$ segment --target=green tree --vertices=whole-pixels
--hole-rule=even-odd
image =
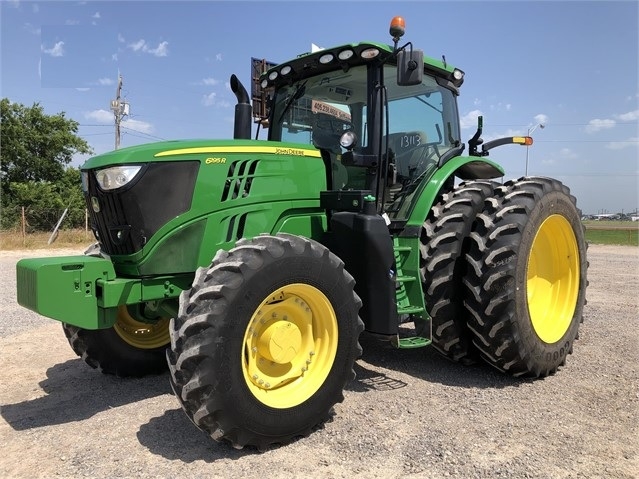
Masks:
[[[21,222],[22,208],[24,208],[27,227],[29,231],[51,231],[66,208],[69,208],[63,224],[67,227],[83,227],[85,222],[85,210],[86,206],[81,187],[80,170],[69,166],[64,172],[62,178],[57,182],[39,181],[15,182],[10,184],[8,190],[11,201],[3,204],[1,224],[3,228],[11,228],[19,226]]]
[[[0,174],[2,178],[2,192],[5,196],[4,200],[12,200],[10,184],[16,183],[37,182],[43,181],[58,182],[65,174],[65,166],[69,164],[75,154],[90,154],[92,150],[85,140],[77,136],[78,122],[65,117],[64,112],[53,115],[45,114],[42,106],[37,103],[30,107],[10,102],[6,97],[0,101]]]
[[[53,115],[45,114],[42,107],[36,103],[31,107],[11,102],[5,98],[0,101],[0,171],[2,202],[1,224],[4,229],[20,225],[21,210],[24,206],[29,228],[35,230],[50,230],[67,206],[69,211],[65,220],[65,225],[77,227],[84,224],[84,201],[81,189],[80,173],[78,169],[68,166],[75,154],[88,154],[93,152],[85,140],[77,136],[78,123],[71,119],[66,118],[64,112]]]

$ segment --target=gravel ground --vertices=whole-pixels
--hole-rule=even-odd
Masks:
[[[464,367],[443,360],[431,349],[403,351],[378,348],[364,341],[365,352],[356,365],[357,379],[348,385],[344,402],[336,406],[334,419],[308,437],[261,454],[249,448],[238,452],[227,445],[215,443],[191,424],[170,392],[167,375],[128,381],[100,374],[76,358],[68,346],[59,324],[23,309],[15,303],[15,261],[27,252],[0,252],[0,276],[4,285],[0,294],[0,439],[3,451],[0,461],[0,477],[221,477],[264,478],[292,477],[547,478],[639,478],[638,361],[639,248],[591,245],[588,298],[584,322],[573,354],[557,375],[535,381],[511,379],[485,366]]]

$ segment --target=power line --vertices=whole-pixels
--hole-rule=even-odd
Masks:
[[[616,140],[612,139],[610,140],[534,140],[534,143],[559,143],[563,142],[576,143],[625,143],[634,144],[639,143],[639,140]]]
[[[133,128],[123,126],[121,127],[123,130],[127,130],[135,132],[150,138],[165,141],[167,140],[164,138],[155,136],[139,130],[137,130]],[[131,135],[134,136],[136,135]]]

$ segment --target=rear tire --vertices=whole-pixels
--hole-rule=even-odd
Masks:
[[[565,362],[567,355],[571,353],[583,315],[587,277],[586,243],[580,214],[575,199],[561,182],[548,178],[523,178],[496,188],[494,197],[487,199],[485,211],[478,216],[475,228],[471,236],[471,247],[467,256],[470,268],[465,281],[468,295],[465,304],[470,314],[469,326],[473,333],[475,346],[480,350],[483,359],[501,371],[517,376],[523,375],[537,377],[553,374]]]
[[[466,324],[467,313],[463,303],[463,281],[467,268],[465,256],[470,246],[468,238],[476,215],[482,211],[485,198],[492,194],[495,183],[488,181],[474,181],[463,183],[451,191],[441,195],[439,200],[432,208],[421,230],[420,243],[420,268],[425,299],[427,310],[432,319],[432,344],[439,353],[452,360],[471,365],[478,359],[478,353],[472,343],[472,336]]]
[[[263,450],[271,444],[288,442],[298,436],[305,436],[327,419],[334,404],[343,400],[343,387],[354,377],[353,364],[361,354],[358,338],[364,326],[357,314],[362,303],[354,292],[354,280],[344,269],[343,263],[325,247],[312,240],[291,235],[280,234],[276,236],[259,236],[249,240],[240,240],[232,251],[219,251],[210,267],[198,269],[191,290],[182,293],[178,318],[171,322],[171,350],[167,352],[172,388],[189,418],[215,440],[227,440],[237,449],[249,444]]]
[[[107,329],[89,330],[63,323],[63,329],[69,343],[74,352],[90,366],[106,374],[113,374],[120,377],[141,377],[146,375],[163,373],[167,368],[165,353],[171,339],[168,331],[169,319],[161,319],[155,324],[144,323],[136,320],[132,316],[126,306],[119,306],[118,311],[118,317],[114,327]]]

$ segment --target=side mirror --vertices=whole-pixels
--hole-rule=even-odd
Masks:
[[[413,50],[409,51],[405,50],[398,51],[397,60],[397,84],[400,86],[408,86],[421,84],[423,76],[424,60],[424,55],[422,50]]]

